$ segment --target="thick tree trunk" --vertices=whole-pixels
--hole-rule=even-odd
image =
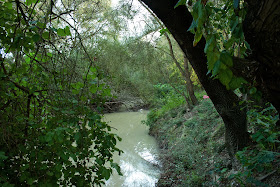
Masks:
[[[225,124],[226,130],[226,140],[230,148],[229,153],[233,154],[247,145],[249,138],[247,131],[246,115],[246,111],[242,110],[238,103],[239,103],[239,98],[232,92],[227,90],[217,79],[215,80],[211,79],[209,75],[207,77],[207,60],[204,53],[205,39],[201,40],[195,48],[192,44],[193,43],[194,35],[187,31],[192,21],[192,17],[185,6],[180,6],[174,10],[174,7],[178,0],[143,0],[144,3],[157,15],[170,31],[190,62],[196,73],[201,83],[214,104],[218,112],[221,116]]]
[[[247,13],[246,18],[243,25],[245,37],[246,40],[250,45],[252,52],[247,59],[255,62],[254,66],[250,68],[251,75],[251,79],[256,81],[257,85],[256,86],[264,95],[266,100],[270,102],[274,105],[278,112],[280,112],[280,0],[244,0],[247,4]]]

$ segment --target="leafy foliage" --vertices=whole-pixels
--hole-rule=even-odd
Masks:
[[[203,1],[199,0],[191,7],[192,11],[193,21],[189,29],[189,31],[196,35],[194,37],[193,45],[196,46],[203,36],[206,40],[206,44],[204,50],[207,56],[209,73],[211,72],[213,78],[218,78],[226,88],[234,90],[241,87],[246,81],[241,77],[234,75],[231,69],[233,66],[233,56],[244,57],[246,54],[250,49],[249,44],[245,41],[244,34],[242,30],[242,22],[245,18],[246,12],[242,3],[239,7],[240,1],[230,1],[232,0],[215,2],[209,1]],[[179,0],[175,8],[179,5],[185,5],[187,3]],[[240,8],[237,15],[234,10]]]
[[[224,174],[223,178],[229,180],[234,180],[241,185],[244,186],[251,184],[258,186],[268,186],[261,181],[259,175],[264,173],[268,173],[274,170],[279,162],[278,157],[280,156],[279,149],[279,140],[280,134],[276,127],[276,123],[279,118],[274,107],[269,104],[264,110],[259,106],[255,106],[248,111],[248,119],[250,131],[252,132],[251,138],[255,145],[246,147],[242,150],[236,153],[236,158],[240,161],[241,167],[239,171],[234,174],[226,175],[229,170],[226,168],[222,168],[216,171],[222,171],[224,170],[223,174]]]
[[[166,78],[162,76],[161,70],[166,68],[163,64],[159,69],[159,57],[160,53],[154,49],[154,48],[149,42],[141,40],[137,38],[129,38],[122,42],[108,38],[108,39],[100,39],[98,47],[91,49],[94,51],[100,51],[97,62],[107,76],[106,78],[115,95],[119,96],[121,100],[126,97],[133,96],[139,97],[146,102],[150,102],[155,90],[154,89],[153,84],[157,84],[159,82],[166,82],[165,80]]]
[[[69,49],[83,48],[83,44],[74,43],[78,39],[71,37],[79,35],[68,26],[60,28],[51,21],[60,17],[54,13],[54,6],[42,1],[14,1],[6,0],[0,2],[1,26],[1,33],[0,44],[1,48],[0,91],[1,106],[0,115],[0,148],[0,186],[18,186],[22,185],[37,186],[57,186],[58,184],[66,186],[74,185],[79,186],[86,186],[99,185],[108,180],[114,168],[121,175],[119,166],[113,162],[112,157],[114,152],[122,153],[115,145],[121,138],[110,132],[112,128],[102,121],[102,105],[111,95],[110,90],[102,81],[102,75],[94,64],[94,58],[85,60],[84,56],[88,55],[86,51],[77,50],[73,55]]]

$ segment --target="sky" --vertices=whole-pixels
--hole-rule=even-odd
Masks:
[[[141,33],[143,30],[146,24],[145,20],[147,16],[147,15],[151,14],[137,1],[139,0],[131,0],[133,8],[138,10],[139,13],[135,16],[133,20],[128,20],[128,24],[129,32],[128,34],[134,36],[132,35],[137,35]],[[160,33],[158,31],[157,33],[148,35],[146,38],[146,40],[154,40],[154,39],[159,37]],[[119,4],[120,0],[111,0],[112,6],[113,8],[117,8],[117,7]]]

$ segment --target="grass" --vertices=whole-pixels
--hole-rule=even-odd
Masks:
[[[227,160],[227,155],[224,149],[224,140],[223,136],[224,132],[223,123],[209,98],[201,101],[198,106],[194,107],[192,111],[188,111],[184,104],[178,103],[169,108],[169,105],[156,110],[152,110],[148,116],[146,124],[150,125],[150,134],[154,136],[157,140],[161,149],[161,159],[163,163],[163,171],[157,186],[209,186],[214,184],[214,177],[213,172],[217,163],[222,162],[222,159]],[[221,155],[218,158],[217,155]]]

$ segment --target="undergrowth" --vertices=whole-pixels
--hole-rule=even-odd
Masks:
[[[148,119],[145,123],[150,126],[150,134],[156,137],[157,140],[162,151],[161,158],[163,162],[163,172],[157,186],[193,186],[210,185],[208,181],[212,181],[213,177],[211,171],[214,167],[214,163],[219,162],[216,159],[216,154],[222,154],[227,157],[225,153],[220,153],[224,151],[223,130],[223,123],[210,100],[207,99],[202,101],[198,106],[194,107],[192,111],[188,111],[184,104],[179,105],[175,108],[163,111],[163,108],[152,110],[148,115]]]
[[[163,97],[164,100],[163,105],[151,110],[145,123],[146,125],[150,126],[150,134],[154,136],[157,140],[161,151],[161,158],[163,165],[161,178],[158,182],[157,186],[274,186],[279,184],[279,177],[274,177],[279,175],[279,132],[276,128],[276,122],[279,118],[274,108],[270,105],[263,109],[263,108],[256,106],[251,107],[248,111],[248,125],[251,136],[252,144],[241,151],[237,152],[236,157],[239,163],[237,168],[233,168],[225,148],[224,133],[225,129],[222,121],[214,107],[210,99],[201,100],[199,104],[190,111],[186,107],[184,102],[173,102],[175,98],[167,97]],[[274,179],[266,180],[273,175]],[[175,101],[180,100],[178,95]]]

